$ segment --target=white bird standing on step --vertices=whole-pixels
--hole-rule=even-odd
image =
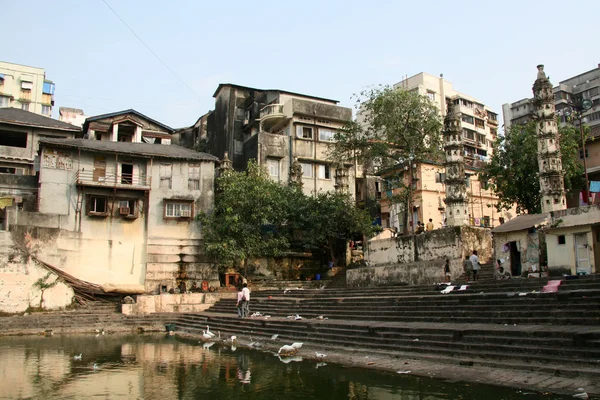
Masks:
[[[210,335],[209,335],[206,330],[205,332],[203,329],[202,333],[203,331],[203,336],[202,336],[204,340],[210,340],[214,337]]]
[[[96,363],[93,364],[93,369],[96,370],[100,369],[99,368],[98,364]]]
[[[75,360],[82,360],[82,353],[78,354],[80,355],[74,355],[73,358]]]
[[[315,354],[318,359],[322,359],[326,357],[327,357],[327,355],[323,353],[315,352]]]
[[[214,338],[215,336],[216,335],[212,332],[210,332],[209,327],[207,324],[206,334],[209,335],[210,335],[211,338]]]
[[[271,340],[276,340],[278,338],[279,334],[275,334],[271,336]]]
[[[296,342],[291,345],[285,345],[280,348],[278,352],[278,354],[285,355],[289,355],[297,353],[297,351],[301,348],[303,344],[298,342]]]

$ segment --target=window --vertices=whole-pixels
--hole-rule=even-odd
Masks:
[[[138,211],[137,200],[119,200],[119,207],[118,211],[119,215],[124,218],[128,218],[133,219],[138,217]]]
[[[431,101],[435,101],[435,92],[429,91],[427,91],[427,96]]]
[[[335,133],[335,131],[330,129],[325,129],[319,128],[319,140],[322,141],[334,141]]]
[[[165,188],[170,189],[171,187],[172,168],[171,164],[160,164],[159,169],[160,184],[159,187],[161,188]]]
[[[269,175],[274,179],[274,180],[279,181],[279,174],[280,170],[279,161],[278,159],[267,159],[267,167]]]
[[[563,245],[566,244],[566,240],[565,235],[558,235],[558,243],[559,245]]]
[[[21,84],[21,89],[24,91],[31,91],[33,87],[33,83],[29,81],[22,81]]]
[[[52,111],[52,107],[50,106],[42,105],[42,114],[45,115],[50,116]]]
[[[489,120],[496,121],[497,121],[497,114],[494,113],[490,111],[487,111],[487,115]]]
[[[10,103],[10,97],[0,96],[0,107],[9,107]]]
[[[25,168],[7,167],[0,167],[0,174],[6,174],[23,175],[27,175],[26,170]]]
[[[582,159],[583,159],[583,149],[580,149],[579,152],[579,158]],[[589,157],[588,148],[586,148],[585,151],[585,158],[588,158]]]
[[[123,163],[121,165],[121,184],[126,184],[131,185],[133,182],[133,164]]]
[[[476,118],[475,119],[475,126],[478,128],[484,129],[485,127],[484,120]]]
[[[200,190],[200,165],[198,164],[189,164],[188,167],[188,190]]]
[[[25,111],[29,111],[30,109],[30,103],[22,103],[21,105],[21,109]]]
[[[42,92],[45,94],[47,94],[54,95],[55,87],[54,83],[46,81],[43,84],[43,88]]]
[[[107,198],[103,196],[92,196],[94,195],[88,197],[87,208],[87,216],[108,216],[108,209]]]
[[[302,169],[303,177],[308,178],[312,178],[313,176],[313,165],[309,163],[301,163]]]
[[[475,132],[471,130],[467,129],[463,129],[463,137],[466,139],[470,140],[474,140],[475,136]]]
[[[27,148],[27,132],[7,131],[0,131],[0,146],[7,146],[12,147]]]
[[[319,179],[327,179],[327,180],[331,179],[331,170],[329,165],[319,165]]]
[[[478,134],[478,142],[481,143],[485,144],[486,142],[486,138],[484,134]]]
[[[462,121],[465,122],[472,124],[474,124],[474,118],[472,116],[466,115],[463,114],[461,118]]]
[[[298,138],[308,139],[312,139],[313,137],[313,128],[311,127],[299,125],[297,126],[296,127],[297,131],[296,132]]]
[[[165,204],[164,215],[165,218],[188,218],[188,219],[192,217],[192,202],[187,202],[173,201],[165,200]]]
[[[438,183],[444,183],[446,178],[446,173],[444,173],[436,172],[435,177],[435,182]]]

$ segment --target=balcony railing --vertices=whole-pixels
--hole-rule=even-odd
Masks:
[[[261,109],[260,112],[260,118],[261,120],[267,117],[272,116],[283,116],[284,114],[284,108],[283,104],[269,104]]]
[[[111,187],[133,189],[150,189],[151,177],[144,175],[138,175],[124,173],[120,174],[100,174],[97,172],[89,171],[77,171],[76,173],[75,180],[76,184],[86,186]]]

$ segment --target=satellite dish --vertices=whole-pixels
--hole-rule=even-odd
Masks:
[[[591,100],[589,99],[584,99],[581,104],[582,111],[586,111],[590,109],[592,109],[591,108],[593,104]]]
[[[562,110],[563,115],[566,115],[564,116],[569,117],[572,113],[572,109],[569,107],[567,107]]]

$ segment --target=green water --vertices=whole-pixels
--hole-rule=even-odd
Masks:
[[[273,354],[240,349],[234,351],[215,345],[207,349],[197,342],[159,335],[74,335],[47,337],[0,337],[0,399],[7,399],[265,399],[400,399],[404,400],[467,399],[562,399],[571,398],[554,395],[544,395],[528,391],[386,373],[344,367],[330,364],[322,365],[307,360],[284,363]],[[81,360],[73,358],[81,353]]]

